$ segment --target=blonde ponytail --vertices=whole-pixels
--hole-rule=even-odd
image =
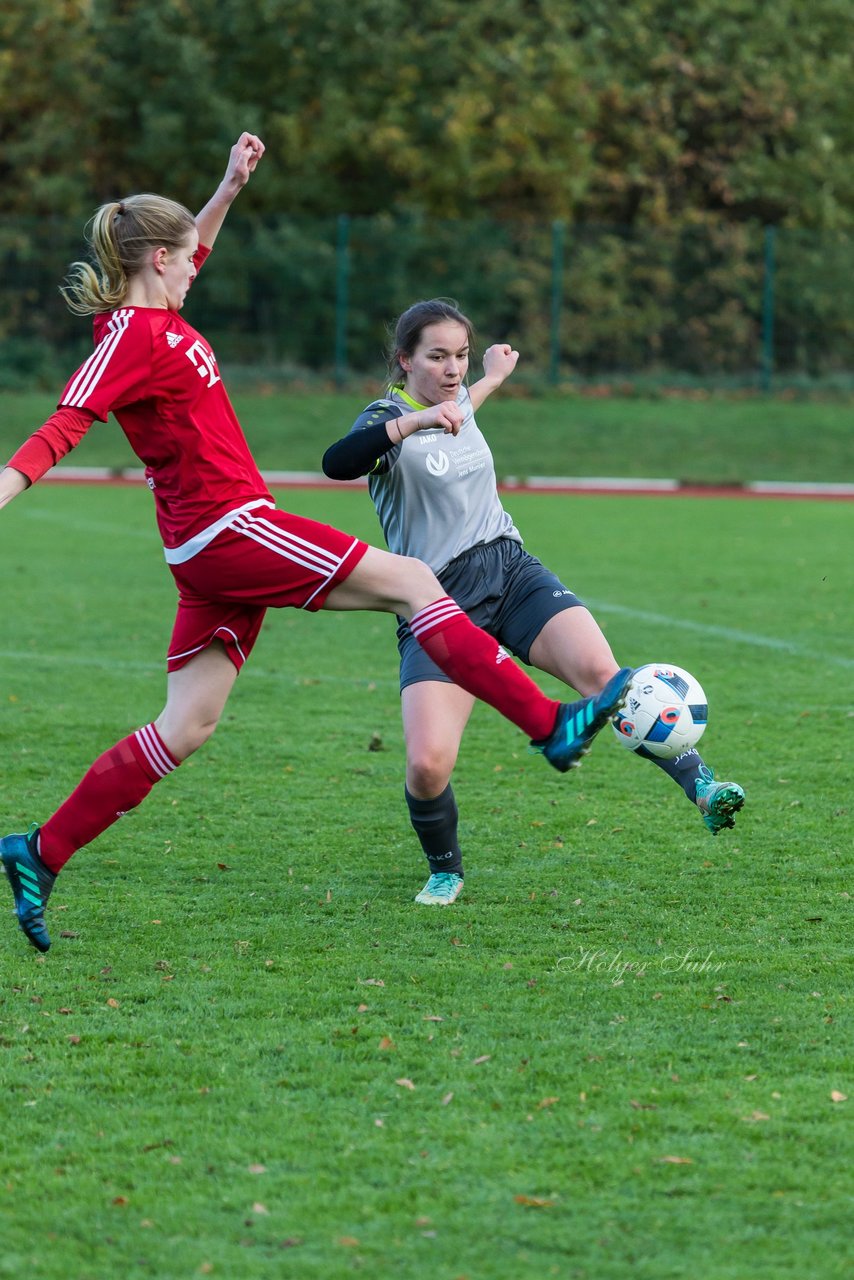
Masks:
[[[71,264],[66,282],[60,290],[70,310],[79,316],[113,310],[125,301],[131,278],[141,270],[151,249],[163,246],[170,250],[179,248],[195,228],[194,218],[185,207],[169,199],[154,194],[139,194],[101,205],[89,225],[87,236],[95,262],[78,261]]]

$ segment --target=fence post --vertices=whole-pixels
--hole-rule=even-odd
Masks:
[[[776,257],[776,228],[770,224],[764,228],[764,264],[762,310],[762,352],[761,387],[764,392],[770,392],[774,366],[774,325]]]
[[[551,299],[550,350],[549,382],[556,386],[559,380],[560,358],[560,322],[563,299],[564,241],[565,223],[559,219],[552,223],[552,266]]]
[[[346,214],[339,214],[337,221],[336,251],[335,312],[335,345],[334,358],[336,383],[339,387],[344,384],[347,374],[347,331],[348,321],[350,252],[349,248],[350,226],[350,217]]]

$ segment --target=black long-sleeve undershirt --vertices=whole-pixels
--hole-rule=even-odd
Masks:
[[[338,480],[351,480],[371,473],[381,458],[400,442],[391,439],[386,428],[387,422],[401,416],[404,411],[397,405],[387,400],[370,405],[365,409],[349,432],[325,451],[322,461],[322,470],[327,477]]]

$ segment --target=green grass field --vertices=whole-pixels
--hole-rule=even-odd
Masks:
[[[697,483],[716,484],[752,481],[854,482],[854,433],[851,429],[852,403],[763,397],[733,398],[653,399],[554,395],[525,399],[508,393],[494,395],[477,416],[493,447],[499,477],[536,475],[662,477]],[[380,388],[367,386],[351,393],[327,394],[255,390],[237,392],[233,399],[258,462],[265,469],[319,471],[324,449],[347,431],[361,409]],[[0,393],[0,457],[8,458],[20,442],[52,412],[56,402],[44,394]],[[122,467],[138,465],[116,424],[97,424],[67,462],[76,465]]]
[[[659,770],[628,755],[606,731],[579,772],[563,778],[527,752],[520,734],[486,707],[475,711],[455,776],[467,862],[466,895],[447,911],[412,904],[425,875],[405,814],[393,621],[378,615],[271,615],[214,739],[130,815],[74,859],[56,886],[48,916],[55,944],[44,958],[29,948],[8,912],[1,933],[2,1276],[36,1280],[343,1279],[360,1273],[389,1280],[793,1280],[850,1276],[852,1052],[850,995],[852,675],[851,507],[847,503],[526,496],[507,499],[530,547],[592,604],[621,661],[673,660],[698,674],[708,693],[712,718],[701,748],[721,775],[741,780],[749,798],[735,830],[711,839],[693,808]],[[42,486],[4,511],[0,828],[13,831],[52,812],[97,753],[159,712],[174,596],[145,490]],[[363,493],[283,493],[282,504],[376,539],[376,520]]]

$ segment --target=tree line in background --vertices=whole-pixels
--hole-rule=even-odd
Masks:
[[[270,149],[264,179],[252,188],[253,208],[281,213],[368,214],[404,208],[454,218],[476,214],[660,227],[710,217],[829,229],[851,226],[854,216],[854,74],[854,10],[849,0],[774,0],[687,0],[437,0],[419,7],[405,0],[94,0],[6,0],[0,19],[0,212],[80,213],[104,199],[139,189],[166,189],[192,204],[204,198],[223,161],[223,145],[244,126],[262,134]]]
[[[819,328],[824,317],[843,346],[854,329],[845,280],[827,266],[824,244],[848,267],[854,208],[854,9],[848,0],[779,0],[772,6],[748,0],[630,0],[435,0],[428,6],[382,0],[17,0],[0,13],[0,252],[6,260],[0,335],[9,338],[25,313],[43,304],[45,245],[63,245],[102,200],[153,188],[199,208],[223,168],[227,147],[242,127],[260,133],[269,148],[263,169],[238,206],[250,254],[231,253],[224,299],[250,294],[255,330],[274,314],[295,321],[289,300],[309,301],[319,285],[333,288],[318,305],[341,311],[335,221],[342,214],[388,238],[376,269],[394,268],[394,234],[410,235],[413,272],[442,281],[470,307],[483,269],[469,287],[463,257],[486,235],[494,238],[496,263],[487,275],[504,295],[487,300],[500,329],[553,342],[554,264],[549,227],[564,226],[576,276],[559,305],[573,306],[612,352],[612,364],[666,356],[667,336],[694,328],[695,350],[716,344],[722,353],[756,339],[761,322],[762,227],[812,234],[811,271],[802,275]],[[298,271],[276,304],[269,288],[291,265]],[[586,356],[565,339],[562,358],[574,365]],[[696,310],[687,319],[679,285],[684,277]],[[533,258],[508,244],[544,240]],[[311,225],[315,247],[295,256]]]

